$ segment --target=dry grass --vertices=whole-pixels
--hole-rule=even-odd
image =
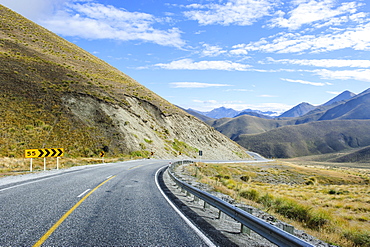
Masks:
[[[370,246],[370,169],[334,168],[319,166],[301,166],[286,162],[277,162],[258,164],[209,164],[199,163],[195,165],[189,165],[187,170],[192,176],[197,176],[200,181],[212,185],[215,190],[227,194],[240,201],[258,207],[295,226],[302,229],[324,241],[341,246]]]

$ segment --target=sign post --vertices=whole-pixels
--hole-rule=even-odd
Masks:
[[[100,156],[102,159],[102,163],[104,163],[104,160],[105,152],[103,151],[100,152]]]
[[[32,164],[33,158],[44,158],[44,172],[46,169],[46,157],[57,157],[57,169],[59,169],[59,162],[58,158],[64,155],[64,149],[62,148],[52,148],[50,149],[26,149],[25,152],[25,158],[30,158],[30,172],[32,172]]]
[[[199,162],[201,162],[201,158],[203,154],[202,150],[199,150],[199,155],[200,159],[199,157]]]

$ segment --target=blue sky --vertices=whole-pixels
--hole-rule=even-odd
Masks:
[[[339,93],[348,90],[359,93],[370,87],[370,3],[364,0],[347,1],[337,0],[222,0],[216,1],[196,0],[119,0],[0,0],[0,3],[54,32],[107,62],[133,78],[168,101],[182,107],[206,111],[223,106],[240,110],[249,108],[264,111],[268,110],[282,112],[302,102],[306,102],[316,105],[324,103]]]

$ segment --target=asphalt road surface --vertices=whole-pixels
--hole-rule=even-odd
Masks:
[[[87,167],[71,171],[61,171],[52,175],[0,186],[0,246],[143,246],[206,246],[202,239],[193,231],[168,203],[157,188],[154,177],[157,170],[169,162],[154,160],[143,160],[139,161],[126,162]]]

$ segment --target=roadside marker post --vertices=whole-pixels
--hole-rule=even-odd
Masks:
[[[100,157],[102,158],[102,162],[104,165],[104,160],[105,152],[103,151],[100,152]]]
[[[203,154],[203,151],[201,150],[199,150],[199,162],[201,162],[201,158]]]

